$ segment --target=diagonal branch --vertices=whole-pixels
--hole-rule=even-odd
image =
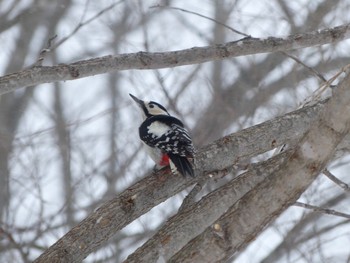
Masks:
[[[160,258],[165,262],[191,240],[203,232],[206,228],[211,226],[216,220],[249,191],[253,189],[256,185],[264,180],[272,171],[276,171],[283,162],[290,152],[285,152],[268,160],[254,165],[248,171],[207,195],[198,202],[193,204],[188,208],[175,215],[167,221],[155,235],[139,248],[131,255],[127,259],[124,263],[143,262],[158,262]]]
[[[350,219],[350,214],[348,214],[336,211],[332,209],[323,208],[321,207],[308,204],[301,202],[297,202],[293,205],[299,207],[300,207],[311,210],[314,212],[324,213],[325,214],[341,217],[343,217],[347,219]]]
[[[190,242],[169,260],[169,262],[208,262],[227,261],[236,253],[244,248],[270,223],[287,208],[293,204],[324,168],[331,159],[337,146],[349,131],[350,121],[350,75],[349,66],[346,66],[346,76],[335,92],[333,97],[327,102],[318,120],[314,121],[310,129],[303,138],[292,155],[284,164],[280,166],[278,171],[269,175],[266,179],[236,203],[214,224],[215,228],[210,227]],[[205,251],[204,255],[199,251]]]
[[[185,180],[181,177],[170,175],[163,176],[156,174],[145,178],[131,186],[112,200],[105,203],[44,252],[35,262],[68,262],[79,262],[103,244],[118,231],[160,203],[191,185],[195,184],[200,178],[189,179]],[[197,169],[201,173],[221,170],[231,166],[241,159],[245,159],[270,150],[283,144],[294,142],[301,138],[310,126],[311,121],[319,116],[319,112],[324,108],[324,101],[312,106],[306,107],[258,125],[227,136],[203,148],[198,154],[196,158]]]
[[[0,95],[10,92],[21,87],[31,86],[46,83],[76,79],[115,71],[135,69],[154,69],[174,67],[185,65],[189,65],[253,54],[291,50],[337,42],[346,39],[350,37],[350,26],[348,24],[328,29],[314,31],[307,33],[292,35],[282,38],[269,37],[265,39],[245,38],[241,40],[213,46],[199,47],[176,51],[150,53],[152,52],[141,52],[135,53],[105,56],[76,62],[69,64],[61,64],[54,66],[42,66],[34,67],[15,73],[4,76],[0,78]]]

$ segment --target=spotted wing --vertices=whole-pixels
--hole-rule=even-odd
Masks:
[[[186,157],[193,157],[194,153],[194,149],[192,141],[190,136],[187,130],[183,127],[177,124],[172,124],[170,129],[156,141],[155,147],[156,147],[168,153],[170,153]]]
[[[140,136],[141,140],[145,142],[149,146],[158,148],[165,152],[186,157],[193,157],[195,151],[193,145],[191,138],[188,132],[184,127],[181,121],[173,117],[169,116],[156,116],[147,120],[140,127]],[[157,122],[161,123],[158,125],[153,125]]]

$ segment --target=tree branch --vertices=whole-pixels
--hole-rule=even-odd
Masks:
[[[266,179],[237,202],[214,224],[215,228],[208,227],[205,231],[190,242],[169,260],[169,262],[213,262],[229,260],[233,254],[243,249],[271,222],[288,207],[293,204],[324,168],[334,154],[336,147],[349,131],[350,121],[350,83],[350,74],[347,66],[347,74],[335,92],[333,97],[327,102],[318,120],[314,122],[291,156],[279,167],[278,171],[269,175]]]
[[[168,172],[165,176],[163,170],[156,174],[148,176],[127,189],[115,198],[105,203],[76,226],[47,250],[38,258],[33,262],[80,262],[92,252],[105,242],[119,230],[158,204],[164,201],[171,196],[177,193],[194,183],[194,178],[189,178],[185,180]]]
[[[151,52],[142,52],[100,57],[76,62],[69,64],[61,64],[54,66],[44,66],[34,67],[15,73],[4,76],[0,78],[0,95],[11,92],[21,87],[31,86],[46,83],[76,79],[115,71],[135,69],[154,69],[174,67],[185,65],[190,65],[240,56],[270,52],[285,51],[325,44],[334,43],[346,39],[350,37],[350,26],[348,24],[328,29],[314,31],[307,33],[292,35],[282,38],[271,37],[264,39],[246,38],[241,40],[219,45],[203,47],[196,47],[177,51],[149,53]]]
[[[285,152],[266,161],[252,165],[249,171],[232,180],[221,187],[210,193],[196,203],[193,204],[168,220],[155,235],[139,248],[131,255],[127,259],[124,263],[143,262],[158,262],[160,258],[166,262],[187,243],[213,224],[228,209],[248,192],[253,189],[256,185],[264,180],[271,172],[275,172],[283,162],[290,152]]]
[[[163,171],[157,174],[148,176],[131,186],[112,200],[105,203],[43,253],[35,262],[79,262],[104,243],[119,230],[160,203],[202,179],[201,177],[184,179],[170,174],[160,175]],[[266,122],[224,137],[201,149],[196,158],[196,163],[198,174],[222,170],[240,161],[270,150],[283,144],[294,142],[301,138],[310,126],[311,120],[318,117],[319,113],[324,108],[324,101],[312,106],[306,107]]]
[[[350,194],[350,189],[349,185],[344,182],[343,181],[339,179],[335,176],[327,169],[326,168],[323,172],[324,175],[326,176],[332,181],[340,187],[345,191],[349,192]]]
[[[293,205],[299,207],[300,207],[311,210],[315,212],[323,213],[326,214],[341,217],[343,217],[347,219],[350,219],[350,214],[348,214],[340,212],[330,209],[320,207],[304,203],[300,202],[297,202]]]

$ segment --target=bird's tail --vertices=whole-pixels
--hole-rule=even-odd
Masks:
[[[189,160],[185,157],[168,153],[168,155],[171,161],[170,164],[171,169],[173,173],[176,173],[177,172],[183,175],[184,176],[188,175],[193,177],[195,176],[194,171],[192,165]]]

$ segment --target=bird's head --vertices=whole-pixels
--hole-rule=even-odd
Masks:
[[[144,119],[157,115],[170,115],[164,107],[158,103],[153,101],[144,101],[137,98],[131,94],[129,94],[131,97],[137,104],[141,111],[143,118]]]

